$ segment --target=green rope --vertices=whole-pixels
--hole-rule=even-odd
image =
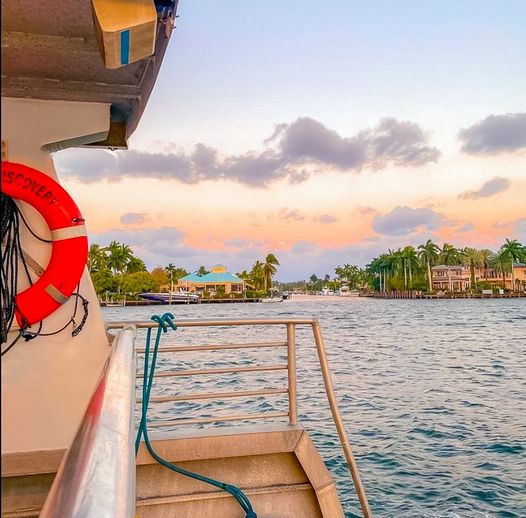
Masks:
[[[151,319],[158,323],[157,332],[155,339],[151,361],[151,366],[149,366],[150,358],[150,349],[152,329],[148,328],[146,340],[143,375],[141,420],[138,429],[135,445],[136,456],[140,445],[141,437],[144,437],[144,442],[150,454],[158,463],[175,472],[188,477],[211,485],[228,492],[233,496],[246,513],[246,518],[258,518],[247,496],[238,487],[195,473],[186,470],[176,466],[167,461],[158,455],[153,448],[149,439],[147,425],[147,415],[157,358],[158,350],[162,333],[166,333],[169,325],[175,331],[177,327],[173,320],[174,316],[170,313],[166,313],[161,317],[155,314]]]

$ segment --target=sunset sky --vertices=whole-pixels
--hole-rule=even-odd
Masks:
[[[222,262],[233,272],[249,268],[271,251],[279,258],[278,280],[298,280],[333,273],[335,267],[346,262],[363,266],[382,251],[432,239],[440,243],[498,249],[506,237],[526,242],[526,2],[507,0],[501,2],[343,1],[241,1],[181,0],[178,20],[155,87],[138,129],[130,140],[128,151],[68,150],[55,154],[58,175],[84,212],[92,243],[125,242],[152,268],[172,262],[189,270]]]

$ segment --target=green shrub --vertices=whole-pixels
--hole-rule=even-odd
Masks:
[[[266,290],[247,290],[246,293],[246,298],[261,298],[269,296]]]

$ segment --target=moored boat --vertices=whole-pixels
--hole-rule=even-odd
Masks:
[[[172,291],[168,292],[160,292],[152,293],[154,292],[140,293],[139,295],[142,299],[160,302],[167,304],[190,303],[198,303],[200,299],[198,295],[182,291]]]
[[[282,297],[269,297],[267,298],[261,298],[260,301],[262,303],[272,303],[283,302],[283,300],[286,300]]]

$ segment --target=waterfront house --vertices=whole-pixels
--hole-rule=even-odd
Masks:
[[[432,267],[432,285],[434,290],[463,291],[470,288],[471,285],[470,272],[469,268],[466,268],[461,265],[455,265],[451,266],[447,265],[440,265]]]
[[[506,272],[502,273],[491,267],[487,268],[476,268],[475,271],[476,278],[476,282],[482,282],[487,283],[491,285],[495,288],[503,288],[503,276],[506,289],[511,287],[511,272]]]
[[[233,274],[229,273],[224,265],[213,265],[209,273],[200,276],[196,273],[192,273],[179,279],[177,283],[177,290],[181,289],[190,292],[202,293],[207,292],[213,294],[217,292],[219,287],[223,285],[226,294],[234,293],[235,294],[241,294],[245,289],[245,281]]]
[[[513,276],[515,284],[514,289],[517,290],[522,290],[526,291],[526,263],[518,263],[513,265]],[[511,277],[510,280],[511,283]]]
[[[432,267],[432,284],[434,290],[464,291],[471,289],[471,272],[469,267],[458,265],[449,266],[447,265],[440,265]],[[489,284],[495,288],[502,288],[504,279],[504,286],[507,290],[512,288],[512,276],[511,272],[500,272],[491,267],[485,268],[475,267],[475,283],[485,283]],[[526,285],[526,264],[519,263],[513,265],[513,277],[515,284],[514,289],[519,290]]]

